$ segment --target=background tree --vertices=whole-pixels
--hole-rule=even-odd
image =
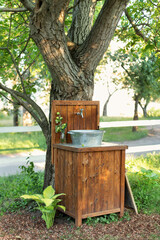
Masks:
[[[97,0],[77,0],[73,1],[65,0],[38,0],[34,1],[28,0],[5,1],[1,0],[2,7],[0,11],[6,14],[7,18],[3,23],[4,26],[9,28],[7,41],[3,35],[1,40],[5,40],[2,44],[1,48],[4,62],[8,60],[10,65],[9,57],[19,78],[19,84],[15,86],[5,86],[6,79],[1,78],[0,88],[3,94],[5,92],[9,93],[17,102],[28,110],[40,126],[46,139],[47,148],[45,172],[44,187],[51,183],[53,176],[53,169],[51,165],[51,144],[50,119],[48,120],[40,107],[32,98],[31,93],[35,91],[35,82],[23,77],[26,71],[23,66],[28,60],[21,52],[22,44],[23,53],[32,47],[33,43],[29,40],[32,38],[36,44],[38,48],[34,48],[30,53],[31,60],[30,65],[33,65],[33,61],[38,61],[35,57],[35,55],[39,56],[38,49],[39,49],[51,75],[51,79],[50,101],[54,99],[85,100],[92,100],[94,85],[94,72],[99,62],[107,48],[111,40],[118,22],[126,6],[127,0],[105,0],[99,13],[95,12]],[[22,33],[26,30],[27,40],[26,37],[21,41],[21,34],[12,42],[13,46],[11,44],[11,31],[13,34],[12,24],[8,27],[7,19],[12,19],[13,16],[18,26],[23,28]],[[70,26],[65,27],[65,20],[69,21],[68,15],[72,12],[71,22]],[[94,12],[97,16],[93,26],[93,21]],[[17,47],[15,48],[14,41],[17,41]],[[28,27],[29,20],[29,29]]]
[[[147,114],[147,107],[150,101],[154,99],[155,100],[159,98],[160,94],[160,87],[159,76],[158,71],[159,69],[157,65],[157,60],[155,56],[147,57],[141,57],[138,53],[134,53],[134,54],[131,52],[127,54],[121,53],[119,51],[115,53],[115,55],[110,57],[117,63],[117,67],[122,67],[124,71],[122,75],[121,79],[115,79],[116,82],[118,82],[122,83],[123,87],[123,88],[127,88],[128,90],[132,89],[134,94],[133,98],[135,102],[134,115],[133,119],[138,121],[138,104],[142,107],[143,113],[146,118]],[[134,126],[133,131],[137,130]]]

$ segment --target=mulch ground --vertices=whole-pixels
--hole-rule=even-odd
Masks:
[[[48,230],[46,229],[45,222],[41,218],[41,214],[33,212],[22,211],[19,213],[14,213],[6,214],[0,217],[0,240],[41,240],[45,239],[50,240],[68,239],[75,240],[102,240],[106,239],[113,240],[123,240],[127,239],[134,240],[148,240],[153,239],[155,240],[160,239],[160,215],[153,214],[151,215],[140,214],[136,215],[131,211],[130,215],[132,219],[128,220],[124,220],[109,224],[101,224],[89,225],[84,222],[82,226],[78,228],[75,228],[74,221],[65,215],[60,214],[56,216],[54,225]]]

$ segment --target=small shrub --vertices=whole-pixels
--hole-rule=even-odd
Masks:
[[[118,222],[119,220],[121,221],[125,219],[126,220],[130,220],[130,217],[128,211],[125,212],[123,217],[119,219],[118,214],[114,213],[106,215],[105,215],[98,217],[88,217],[86,221],[86,224],[90,225],[94,225],[98,223],[107,224],[109,224],[113,222]]]
[[[35,208],[39,210],[42,212],[42,218],[46,223],[47,229],[48,229],[53,225],[55,216],[56,210],[58,207],[65,211],[65,207],[61,205],[57,204],[61,201],[61,199],[57,199],[59,196],[64,195],[66,195],[62,193],[60,194],[56,194],[55,196],[55,190],[51,187],[53,186],[48,186],[43,192],[43,194],[26,195],[22,195],[21,198],[27,199],[31,199],[37,202],[38,207]]]
[[[21,174],[23,174],[27,177],[27,181],[25,181],[25,185],[29,188],[27,189],[37,190],[39,193],[41,190],[41,186],[42,188],[39,178],[39,173],[37,172],[35,172],[35,166],[33,162],[29,160],[29,157],[27,157],[26,160],[27,160],[26,164],[27,166],[22,165],[18,167],[21,169]],[[28,180],[29,178],[29,182]]]
[[[30,211],[31,210],[33,209],[33,205],[28,206],[28,201],[24,200],[26,199],[21,199],[19,196],[23,194],[23,193],[30,194],[34,193],[36,191],[40,193],[42,192],[43,186],[43,179],[44,173],[42,172],[35,172],[34,169],[34,163],[29,161],[27,157],[27,166],[21,166],[21,173],[16,175],[5,177],[0,177],[0,212],[1,216],[4,212],[14,212],[27,207]]]
[[[129,173],[129,177],[131,184],[132,189],[136,204],[139,212],[141,211],[145,213],[160,213],[160,198],[159,194],[160,190],[160,179],[158,175],[153,171],[149,169],[141,168],[142,169],[138,172],[134,173]]]

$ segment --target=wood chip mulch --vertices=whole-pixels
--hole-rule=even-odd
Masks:
[[[41,218],[41,214],[33,212],[22,211],[19,213],[14,213],[6,214],[0,217],[0,240],[57,240],[63,239],[80,240],[102,240],[106,239],[113,240],[123,240],[127,239],[134,240],[148,240],[152,239],[156,240],[160,239],[160,215],[156,214],[148,215],[144,214],[140,214],[136,215],[131,211],[130,215],[132,219],[128,220],[124,220],[109,224],[101,224],[89,225],[84,222],[82,226],[77,229],[74,224],[74,220],[65,215],[60,214],[55,218],[55,222],[53,226],[48,230],[46,229],[45,222]]]

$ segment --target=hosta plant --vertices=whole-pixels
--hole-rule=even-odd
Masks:
[[[61,200],[62,199],[57,199],[59,196],[64,195],[66,195],[63,193],[59,194],[55,194],[55,191],[52,186],[48,186],[43,192],[43,194],[26,195],[22,195],[21,198],[27,199],[31,199],[37,202],[38,207],[35,208],[38,209],[42,212],[42,219],[46,222],[46,226],[48,230],[51,226],[53,226],[56,210],[58,207],[65,211],[65,207],[61,205],[59,205],[59,203]]]

